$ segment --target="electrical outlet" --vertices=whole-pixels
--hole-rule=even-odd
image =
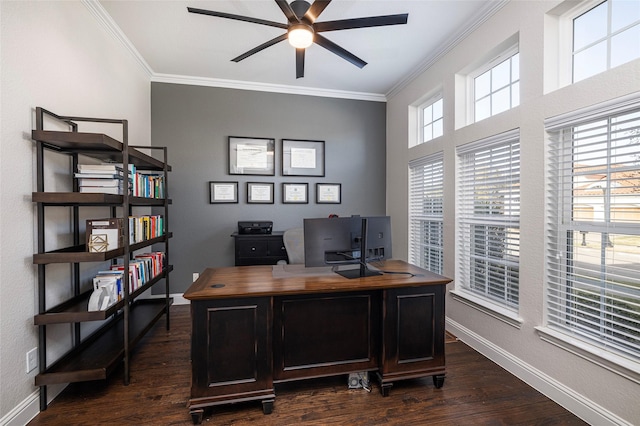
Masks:
[[[29,373],[38,367],[38,353],[37,348],[34,348],[26,353],[26,373]]]
[[[193,283],[194,282],[199,278],[199,273],[195,272],[194,272],[192,276]]]

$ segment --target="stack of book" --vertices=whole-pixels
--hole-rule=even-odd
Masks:
[[[117,164],[78,164],[78,171],[75,176],[78,180],[79,192],[86,193],[100,193],[117,194],[122,195],[124,187],[123,182],[123,170],[121,165]]]

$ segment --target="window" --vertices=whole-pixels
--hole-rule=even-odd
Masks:
[[[409,232],[409,262],[438,274],[442,274],[443,266],[443,154],[439,154],[412,161],[409,165],[410,169]]]
[[[477,122],[502,112],[518,106],[520,101],[519,90],[520,79],[519,72],[519,54],[515,46],[484,67],[479,69],[470,76],[472,80],[473,106],[473,111],[474,121]],[[500,62],[495,64],[496,60]]]
[[[515,130],[488,139],[463,146],[458,149],[459,164],[458,175],[458,233],[459,237],[458,258],[458,274],[463,291],[512,311],[517,311],[519,300],[520,157],[519,131]]]
[[[640,359],[640,100],[637,96],[633,103],[626,102],[620,107],[578,113],[571,117],[547,121],[547,130],[551,136],[549,155],[549,169],[552,185],[548,194],[549,216],[548,230],[547,283],[547,327],[586,343],[600,353],[611,354],[636,361]]]
[[[572,19],[573,44],[572,48],[573,66],[573,81],[577,82],[586,78],[640,57],[640,2],[625,0],[607,0]]]
[[[419,143],[424,143],[443,135],[443,100],[440,95],[436,100],[431,100],[425,104],[418,108],[419,114],[420,132]]]

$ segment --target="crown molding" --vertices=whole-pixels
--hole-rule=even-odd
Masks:
[[[141,67],[148,76],[153,76],[153,71],[151,68],[141,55],[108,13],[97,0],[81,0],[81,1],[104,28],[117,40],[122,44]]]
[[[426,71],[456,46],[509,2],[511,0],[497,0],[485,2],[484,7],[464,24],[460,26],[461,30],[452,36],[442,44],[440,48],[436,50],[422,61],[414,70],[406,75],[395,84],[386,94],[386,99],[390,99],[397,95],[398,93]]]
[[[157,73],[153,73],[151,77],[152,82],[214,87],[279,93],[301,95],[369,101],[382,102],[386,102],[386,97],[381,94],[358,92],[343,91],[308,87],[281,85],[255,82],[189,76]]]

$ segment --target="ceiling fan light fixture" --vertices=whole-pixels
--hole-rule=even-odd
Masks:
[[[301,23],[291,25],[288,30],[288,40],[291,45],[296,48],[306,48],[310,46],[313,42],[314,32],[311,26]]]

